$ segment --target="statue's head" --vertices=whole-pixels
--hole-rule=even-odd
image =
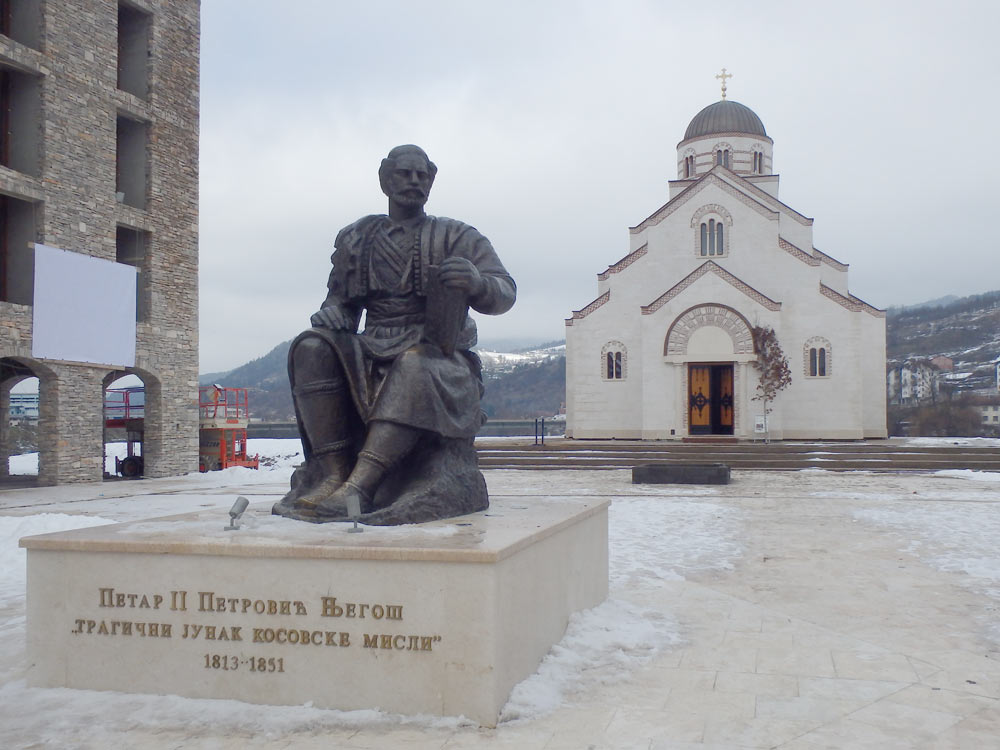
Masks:
[[[379,170],[379,179],[382,190],[389,198],[391,202],[410,208],[421,208],[426,202],[438,168],[430,161],[426,154],[420,147],[413,145],[403,145],[393,148],[381,163]]]

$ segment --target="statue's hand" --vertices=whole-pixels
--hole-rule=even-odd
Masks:
[[[335,330],[349,330],[355,325],[353,316],[341,307],[335,305],[322,308],[311,316],[310,321],[313,326],[329,328]]]
[[[447,287],[464,290],[471,297],[476,297],[483,291],[484,281],[477,267],[470,261],[461,257],[454,256],[446,259],[440,264],[439,277],[443,285]]]

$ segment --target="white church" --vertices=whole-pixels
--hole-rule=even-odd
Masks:
[[[721,100],[703,109],[691,121],[677,149],[678,179],[669,182],[669,201],[629,231],[629,253],[598,275],[598,296],[566,320],[567,384],[566,437],[668,440],[702,436],[763,437],[764,403],[756,399],[758,378],[753,327],[772,327],[790,366],[792,382],[769,406],[766,428],[771,439],[879,439],[887,437],[885,376],[886,354],[885,313],[849,293],[847,265],[813,247],[813,220],[779,201],[779,176],[772,171],[773,143],[759,117],[748,107],[725,98],[725,77]]]

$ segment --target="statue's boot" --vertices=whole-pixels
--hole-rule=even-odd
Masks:
[[[339,489],[327,498],[315,504],[315,515],[325,520],[348,519],[350,509],[348,501],[358,500],[361,515],[374,511],[373,498],[386,475],[408,455],[420,438],[422,431],[416,428],[383,421],[374,421],[369,424],[368,435],[363,449],[359,452],[357,462],[350,474]]]
[[[313,512],[320,501],[331,496],[339,489],[350,474],[352,467],[351,453],[345,449],[340,449],[318,454],[314,452],[310,460],[315,462],[315,466],[310,468],[319,473],[320,479],[307,485],[294,488],[273,506],[272,513],[276,515],[289,516],[296,515],[295,511]]]
[[[352,504],[357,510],[358,516],[369,513],[374,509],[372,497],[349,480],[341,484],[332,495],[322,500],[314,507],[313,511],[316,517],[324,521],[341,520],[350,520],[352,516]]]

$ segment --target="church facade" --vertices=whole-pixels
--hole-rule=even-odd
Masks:
[[[772,171],[772,144],[759,117],[745,105],[724,98],[695,115],[677,149],[678,179],[669,182],[669,201],[629,231],[629,253],[598,275],[598,296],[566,320],[567,382],[567,438],[676,439],[703,436],[761,437],[764,402],[755,399],[759,377],[754,329],[772,327],[791,369],[791,384],[770,403],[766,429],[772,439],[857,439],[886,437],[885,313],[849,293],[847,265],[813,247],[813,220],[779,201],[779,176]]]

